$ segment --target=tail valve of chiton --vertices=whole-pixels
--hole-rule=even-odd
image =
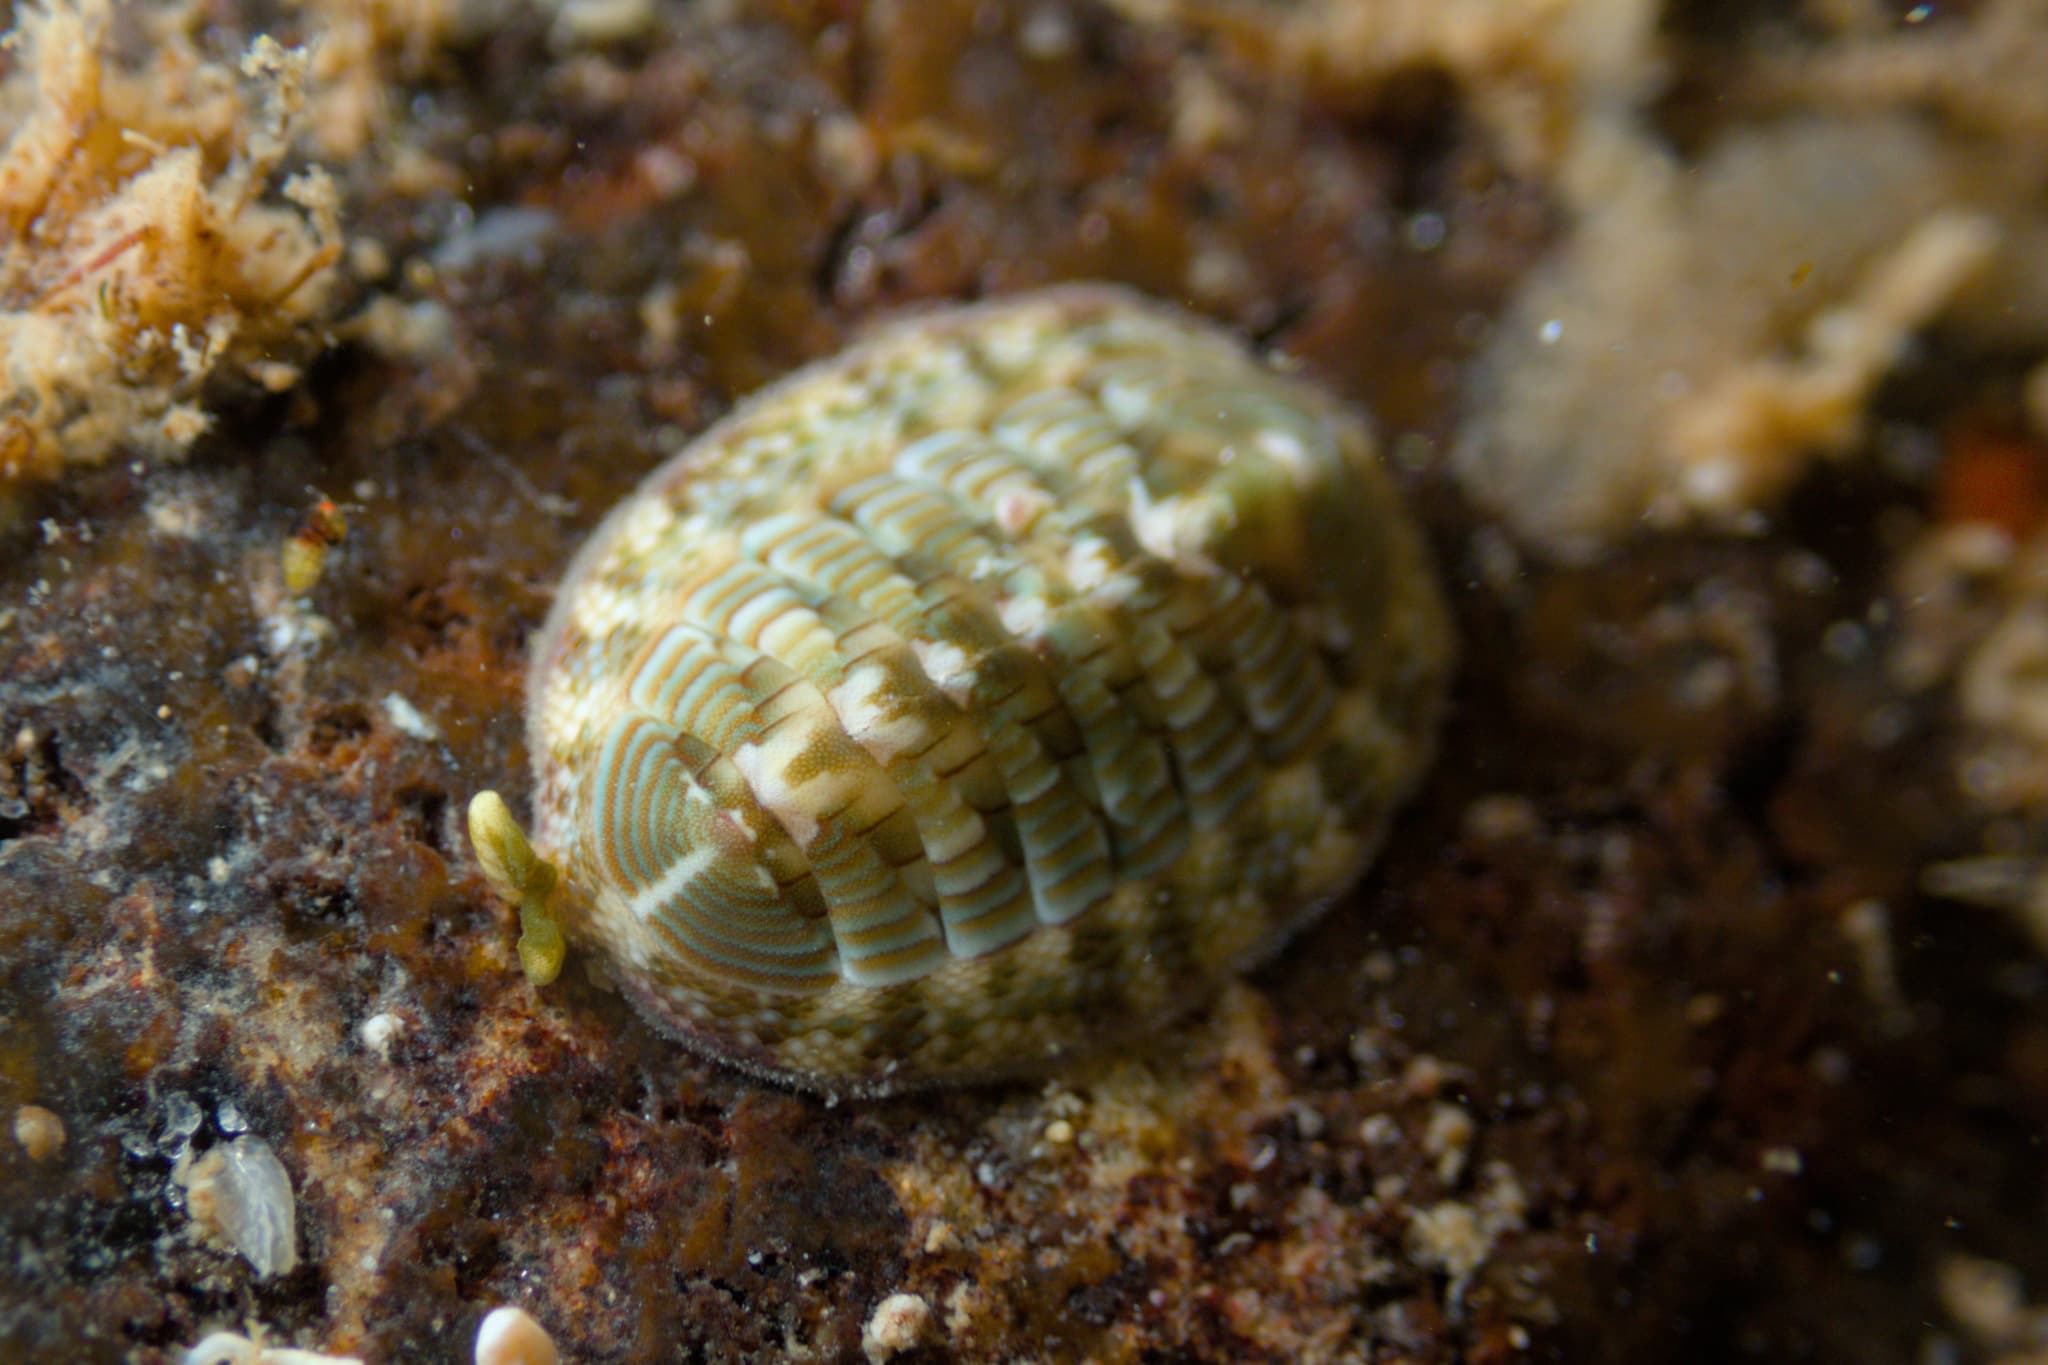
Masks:
[[[555,866],[537,855],[503,799],[492,790],[474,796],[468,810],[469,833],[481,868],[500,894],[518,905],[522,932],[516,947],[526,976],[535,986],[546,986],[558,976],[567,947],[549,904],[559,879]]]

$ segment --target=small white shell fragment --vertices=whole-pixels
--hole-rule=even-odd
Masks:
[[[229,1246],[244,1257],[262,1278],[288,1273],[297,1263],[295,1204],[289,1176],[272,1148],[259,1137],[245,1136],[214,1147],[199,1158],[174,1170],[173,1178],[186,1189],[188,1213],[202,1233]]]
[[[260,1342],[234,1332],[223,1331],[212,1334],[185,1351],[182,1365],[364,1365],[359,1357],[339,1356],[287,1347],[265,1347]]]
[[[15,1113],[13,1124],[14,1136],[31,1160],[40,1162],[60,1152],[66,1140],[65,1128],[60,1118],[50,1110],[37,1105],[22,1105]]]
[[[474,1365],[558,1365],[560,1355],[548,1332],[528,1313],[516,1306],[499,1306],[486,1315],[479,1326],[474,1349]]]
[[[900,1292],[888,1296],[879,1303],[863,1329],[862,1348],[869,1361],[878,1365],[921,1344],[928,1338],[933,1322],[932,1310],[925,1299],[915,1294]]]

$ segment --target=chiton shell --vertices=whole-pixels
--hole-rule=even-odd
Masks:
[[[1419,535],[1376,458],[1366,424],[1327,394],[1263,365],[1226,331],[1113,287],[1079,286],[915,315],[765,390],[694,441],[612,512],[573,562],[535,647],[528,715],[536,781],[531,846],[488,793],[471,813],[480,861],[536,928],[602,949],[625,992],[682,1042],[740,1066],[813,1089],[865,1093],[1015,1072],[1179,1012],[1280,943],[1357,879],[1430,753],[1451,650],[1445,612]]]

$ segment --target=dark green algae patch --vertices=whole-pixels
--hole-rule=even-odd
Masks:
[[[1836,480],[1753,541],[1660,540],[1571,571],[1517,561],[1438,475],[1459,370],[1485,317],[1546,241],[1541,197],[1500,170],[1448,91],[1426,80],[1381,111],[1292,106],[1230,146],[1175,149],[1167,125],[1176,49],[1075,5],[1073,45],[1054,57],[1021,56],[1004,12],[945,2],[844,35],[833,7],[757,6],[734,24],[627,42],[593,81],[516,20],[422,75],[404,135],[460,173],[462,201],[356,174],[350,222],[394,263],[382,289],[446,319],[448,344],[414,353],[347,343],[297,393],[237,410],[184,467],[109,466],[16,498],[0,571],[0,1117],[36,1104],[62,1119],[65,1144],[38,1161],[0,1129],[0,1359],[168,1360],[218,1326],[374,1360],[460,1360],[490,1306],[522,1303],[574,1361],[858,1359],[867,1315],[889,1293],[923,1296],[936,1327],[906,1360],[1904,1358],[1918,1347],[1945,1238],[2042,1273],[2035,1133],[2048,1111],[2048,1035],[2025,1002],[2042,971],[2003,924],[1916,901],[1916,870],[1973,833],[1949,782],[1939,699],[1892,696],[1874,659],[1823,648],[1829,627],[1883,599],[1884,549],[1864,528],[1920,508],[1922,489],[1873,475]],[[1229,1000],[1168,1034],[1031,1084],[832,1107],[710,1066],[656,1035],[578,961],[540,994],[517,971],[512,913],[489,896],[462,840],[461,809],[483,787],[523,798],[522,652],[579,537],[653,465],[737,398],[901,304],[1108,277],[1180,299],[1203,252],[1229,263],[1196,307],[1268,342],[1374,412],[1434,536],[1466,645],[1441,761],[1364,887]],[[172,1189],[178,1111],[201,1149],[246,1129],[276,1150],[295,1191],[298,1265],[271,1279],[193,1227]],[[281,593],[277,557],[313,488],[346,504],[349,533],[302,604]],[[1903,997],[1881,1000],[1836,921],[1862,899],[1893,905]],[[871,164],[819,152],[821,127],[846,115],[884,152]],[[1459,250],[1416,250],[1399,229],[1418,213],[1450,223]]]

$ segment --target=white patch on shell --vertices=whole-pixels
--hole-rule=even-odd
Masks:
[[[1005,628],[1012,636],[1022,640],[1034,640],[1042,629],[1048,613],[1048,605],[1044,599],[1036,596],[1022,595],[1002,599],[998,604],[997,613]]]
[[[1216,519],[1215,506],[1179,495],[1155,499],[1142,479],[1134,477],[1129,481],[1129,521],[1134,536],[1146,550],[1188,572],[1214,577],[1219,568],[1204,554]]]
[[[858,772],[823,766],[801,781],[792,780],[791,771],[822,738],[813,727],[811,717],[801,723],[785,724],[764,740],[741,745],[733,754],[733,762],[748,783],[760,805],[772,815],[800,848],[807,846],[818,836],[820,817],[848,806],[862,777]]]
[[[752,790],[757,800],[781,825],[799,847],[806,847],[816,838],[819,827],[815,814],[805,806],[795,787],[788,782],[785,770],[785,760],[770,752],[770,746],[747,744],[734,751],[733,761]]]
[[[712,865],[718,857],[718,848],[708,844],[691,850],[666,868],[658,880],[634,897],[629,908],[636,918],[645,921],[653,919],[684,887]]]
[[[670,535],[675,516],[669,504],[662,498],[647,498],[628,505],[617,525],[613,554],[637,558],[657,554],[666,537]]]
[[[595,639],[605,638],[618,628],[638,619],[639,609],[637,602],[626,597],[615,584],[602,579],[594,578],[585,583],[578,595],[573,610],[573,620],[586,636]]]
[[[1093,593],[1105,585],[1116,571],[1117,566],[1106,542],[1098,537],[1085,537],[1074,542],[1066,552],[1064,566],[1068,581],[1076,590],[1086,593]]]
[[[1284,465],[1296,483],[1305,488],[1315,485],[1321,472],[1313,452],[1296,433],[1281,428],[1262,428],[1255,434],[1255,443],[1261,452],[1276,463]]]
[[[1023,534],[1054,502],[1049,493],[1036,488],[1008,489],[997,496],[994,507],[996,525],[1006,535],[1013,537]]]
[[[789,660],[801,657],[800,647],[818,648],[820,642],[818,637],[823,636],[823,647],[829,651],[830,643],[815,614],[807,610],[785,608],[763,625],[756,627],[753,632],[755,646],[771,658]],[[739,630],[739,622],[735,621],[735,630]]]
[[[967,709],[976,679],[963,649],[952,642],[912,639],[910,644],[928,678],[959,707]]]
[[[868,664],[857,667],[826,696],[850,738],[863,747],[878,763],[884,765],[925,738],[925,728],[913,714],[892,715],[884,693],[890,681],[888,671],[879,665]]]

